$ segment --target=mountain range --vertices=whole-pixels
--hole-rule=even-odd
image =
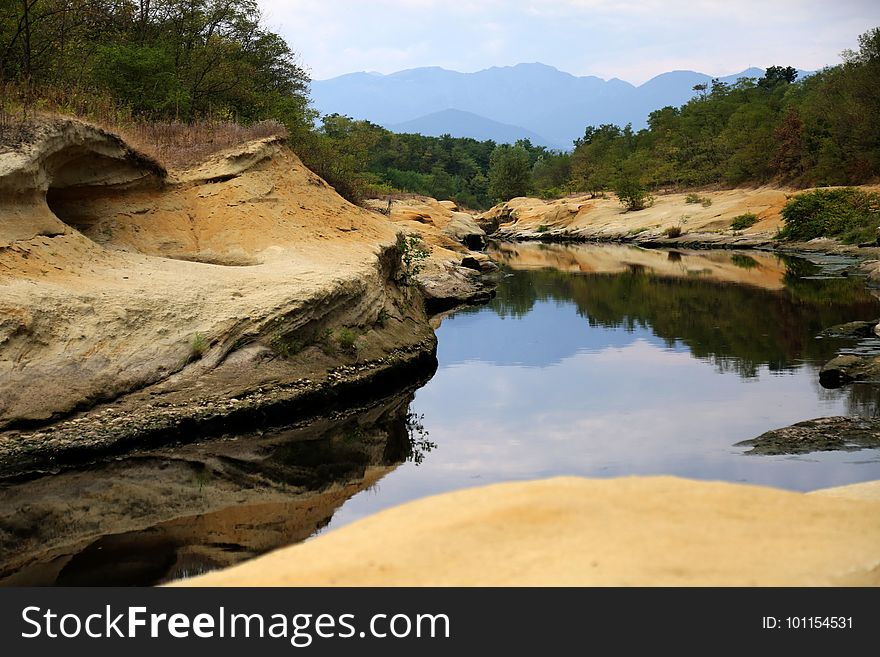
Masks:
[[[521,138],[529,138],[533,143],[566,150],[571,149],[573,140],[583,135],[585,126],[612,123],[622,126],[630,122],[635,129],[645,128],[649,113],[666,105],[680,106],[694,96],[693,86],[711,82],[713,76],[699,72],[679,70],[661,74],[638,86],[616,78],[606,80],[593,76],[575,76],[539,62],[505,67],[494,67],[472,73],[462,73],[437,67],[416,68],[385,75],[365,72],[347,74],[330,79],[313,81],[311,89],[313,104],[321,114],[337,113],[371,121],[396,132],[417,132],[427,135],[449,134],[509,143]],[[765,69],[749,68],[737,74],[718,78],[723,82],[732,83],[742,77],[762,77]]]

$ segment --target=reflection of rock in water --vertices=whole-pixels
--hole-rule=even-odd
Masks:
[[[146,585],[224,567],[283,545],[303,540],[328,523],[338,507],[354,494],[370,487],[405,459],[420,460],[434,446],[415,430],[417,423],[407,411],[413,393],[407,393],[349,413],[301,427],[138,453],[126,458],[0,487],[0,583],[10,585]]]

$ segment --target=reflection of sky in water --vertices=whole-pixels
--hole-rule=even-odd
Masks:
[[[828,392],[818,385],[818,364],[810,363],[779,373],[761,365],[755,377],[743,378],[734,371],[722,372],[717,363],[695,358],[678,341],[671,349],[648,328],[618,329],[593,326],[568,302],[538,301],[526,316],[501,318],[490,307],[446,319],[438,331],[440,370],[417,394],[411,410],[424,416],[424,425],[437,447],[418,467],[408,462],[381,480],[375,488],[353,498],[336,513],[331,528],[385,508],[427,495],[486,483],[560,475],[605,476],[662,474],[772,485],[795,490],[806,490],[880,478],[880,450],[817,453],[795,456],[745,456],[736,442],[807,418],[846,414],[849,389]]]

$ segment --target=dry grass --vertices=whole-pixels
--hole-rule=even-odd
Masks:
[[[185,168],[199,163],[219,151],[251,140],[275,136],[285,138],[289,135],[286,127],[278,121],[271,120],[245,125],[230,120],[206,119],[193,122],[169,121],[156,121],[133,116],[129,108],[120,106],[107,95],[83,90],[54,87],[41,88],[38,95],[21,83],[0,83],[0,149],[14,147],[32,136],[34,124],[47,117],[69,116],[92,123],[101,128],[120,135],[132,148],[152,157],[168,168]]]
[[[247,126],[228,121],[206,120],[192,123],[174,122],[151,122],[141,121],[108,129],[118,133],[134,148],[152,156],[168,168],[183,168],[200,163],[212,155],[227,148],[256,139],[276,136],[287,137],[287,131],[284,125],[274,120],[264,121]]]

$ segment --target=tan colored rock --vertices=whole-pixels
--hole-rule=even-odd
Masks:
[[[396,227],[378,214],[351,205],[311,171],[277,138],[262,139],[221,153],[194,170],[165,173],[148,160],[128,150],[118,137],[72,120],[57,120],[38,132],[34,142],[0,156],[0,427],[18,422],[43,422],[132,392],[130,413],[138,413],[159,397],[179,405],[216,396],[219,400],[309,377],[322,382],[330,369],[344,364],[374,362],[400,351],[404,358],[433,349],[434,339],[414,289],[397,285]],[[324,350],[325,343],[343,326],[355,332],[357,351]],[[0,434],[0,454],[7,443],[21,436]]]
[[[449,493],[412,502],[380,513],[300,545],[287,548],[232,568],[180,583],[192,586],[524,586],[569,585],[606,586],[809,586],[880,585],[880,501],[876,487],[863,495],[809,495],[763,487],[662,477],[633,477],[598,480],[567,478],[501,484]]]
[[[434,314],[462,304],[486,301],[494,294],[494,284],[481,278],[479,273],[495,269],[489,262],[477,271],[461,264],[466,257],[481,262],[486,261],[486,255],[479,252],[486,244],[487,235],[477,224],[473,215],[458,210],[452,201],[439,201],[425,196],[390,201],[372,200],[367,202],[367,206],[384,213],[403,233],[418,235],[430,251],[430,257],[422,263],[423,270],[416,278],[424,295],[429,313]]]
[[[762,188],[700,192],[701,196],[711,200],[711,205],[704,206],[699,203],[686,203],[686,193],[656,194],[653,206],[640,211],[626,212],[613,194],[603,199],[583,195],[549,201],[531,198],[517,198],[495,207],[476,218],[479,223],[498,221],[498,236],[509,238],[549,238],[562,236],[580,239],[632,239],[636,241],[666,239],[664,231],[673,227],[681,227],[684,236],[678,241],[698,241],[725,243],[763,242],[771,239],[782,225],[780,211],[791,191],[766,187]],[[730,224],[735,217],[748,212],[756,214],[759,220],[755,225],[742,231],[731,231]]]

